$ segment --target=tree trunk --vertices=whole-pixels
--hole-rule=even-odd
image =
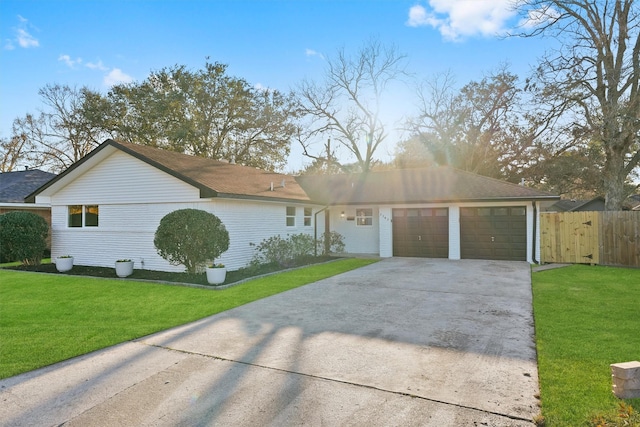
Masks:
[[[624,183],[627,175],[624,166],[624,153],[619,153],[610,148],[607,151],[607,156],[605,164],[603,180],[605,193],[605,210],[610,211],[617,211],[622,210],[622,206],[625,198]]]

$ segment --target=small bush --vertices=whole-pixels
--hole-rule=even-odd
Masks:
[[[173,265],[184,265],[188,273],[195,273],[208,262],[213,261],[229,248],[229,235],[224,225],[218,217],[205,211],[194,209],[181,209],[170,213],[163,217],[155,233],[154,243],[159,255]]]
[[[43,218],[36,214],[29,212],[17,212],[10,212],[0,215],[0,249],[2,258],[9,261],[19,261],[26,265],[39,265],[46,249],[46,240],[49,228],[47,223]]]
[[[260,244],[256,245],[256,253],[251,261],[251,265],[271,264],[272,263],[283,267],[287,267],[295,264],[295,259],[305,256],[312,256],[314,253],[314,245],[313,238],[307,234],[301,233],[290,236],[285,239],[278,235],[263,240]]]
[[[286,238],[279,236],[273,236],[264,240],[256,246],[256,254],[249,265],[275,264],[282,267],[288,267],[296,264],[302,259],[315,256],[316,250],[321,254],[328,255],[324,253],[324,237],[316,242],[311,235],[304,233],[290,235]],[[343,237],[338,233],[332,231],[329,235],[331,243],[331,252],[342,252],[344,249]]]
[[[325,250],[325,242],[328,238],[329,242],[329,253],[340,253],[344,252],[345,246],[344,241],[344,237],[339,233],[334,231],[330,231],[332,232],[322,234],[322,238],[317,241],[318,253],[322,253],[324,255],[328,255]]]

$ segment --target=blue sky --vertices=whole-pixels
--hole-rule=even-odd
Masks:
[[[372,37],[386,44],[395,44],[407,57],[407,68],[418,78],[429,78],[437,73],[451,71],[460,85],[478,79],[503,63],[509,63],[511,71],[524,78],[550,41],[542,39],[504,38],[495,36],[517,25],[520,18],[508,9],[510,0],[262,0],[209,1],[197,0],[0,0],[0,137],[10,137],[12,120],[38,110],[42,106],[37,91],[48,84],[68,84],[106,92],[115,83],[144,80],[151,71],[178,64],[197,69],[203,66],[207,57],[212,61],[229,64],[228,73],[245,79],[252,84],[287,91],[303,79],[320,79],[326,59],[342,47],[348,52],[356,50]],[[392,109],[399,115],[411,114],[412,101],[396,100]],[[300,166],[299,153],[294,149],[290,163],[294,168]]]

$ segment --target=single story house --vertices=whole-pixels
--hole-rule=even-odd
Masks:
[[[539,259],[539,213],[542,207],[555,202],[560,197],[526,187],[478,175],[449,167],[434,167],[430,168],[394,170],[348,175],[300,176],[298,181],[313,201],[330,206],[330,229],[345,236],[346,252],[377,254],[382,257],[402,256],[459,259],[486,259],[527,261],[532,263]]]
[[[79,265],[113,266],[115,259],[127,258],[134,260],[137,268],[173,271],[183,271],[183,266],[172,266],[158,256],[153,243],[154,234],[162,217],[175,210],[185,208],[201,209],[217,215],[230,233],[230,248],[217,260],[232,270],[246,266],[255,253],[255,245],[272,236],[304,233],[321,235],[326,229],[344,235],[347,252],[385,257],[398,256],[415,256],[452,258],[510,259],[534,262],[539,258],[538,213],[542,204],[555,201],[560,198],[547,193],[446,167],[440,168],[388,171],[356,175],[311,176],[294,177],[229,163],[171,152],[151,147],[107,140],[84,158],[29,196],[30,201],[51,204],[53,231],[52,256],[73,255]]]

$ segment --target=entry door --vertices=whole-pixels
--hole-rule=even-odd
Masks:
[[[527,235],[526,224],[526,207],[520,206],[518,207],[466,207],[460,209],[461,254],[461,258],[466,259],[519,260],[526,260]]]
[[[393,256],[412,257],[448,258],[449,250],[448,208],[411,208],[409,209],[393,209]]]

